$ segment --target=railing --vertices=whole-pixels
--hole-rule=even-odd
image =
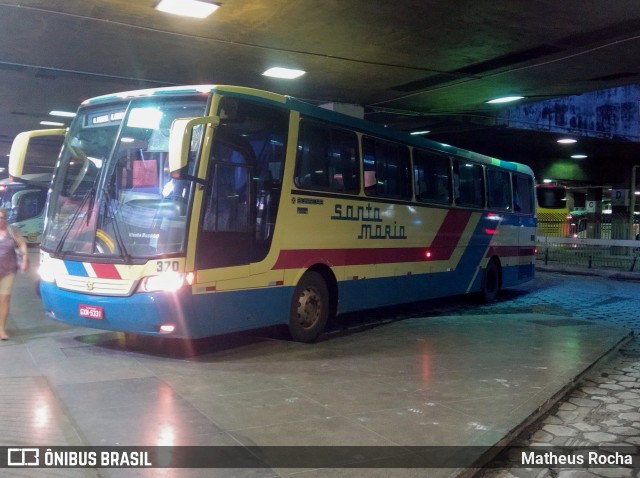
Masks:
[[[631,226],[629,214],[601,214],[597,221],[585,214],[566,217],[558,214],[538,214],[537,263],[540,265],[568,267],[581,267],[593,269],[608,269],[613,271],[634,272],[640,273],[640,240],[638,240],[638,223]]]
[[[559,237],[537,236],[537,261],[545,265],[575,266],[596,269],[609,269],[628,272],[640,272],[640,241],[634,240],[588,239],[576,237]]]

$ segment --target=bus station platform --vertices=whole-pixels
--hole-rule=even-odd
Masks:
[[[628,329],[569,317],[533,313],[421,317],[336,328],[314,344],[299,344],[262,331],[224,336],[189,344],[153,339],[134,340],[121,334],[58,324],[44,317],[31,276],[18,276],[8,326],[10,340],[0,342],[0,444],[7,447],[109,446],[154,447],[209,447],[214,456],[224,446],[259,454],[246,466],[223,466],[214,472],[204,468],[175,469],[166,461],[161,468],[97,468],[49,469],[46,476],[113,477],[228,477],[379,477],[469,476],[471,466],[498,445],[505,445],[570,390],[584,376],[632,337]],[[425,470],[428,460],[417,467],[405,447],[424,447],[425,454],[444,446],[453,457]],[[42,469],[4,469],[1,476],[42,476]],[[303,454],[315,454],[322,459],[299,462],[296,447]],[[273,461],[264,458],[270,447],[284,447]]]

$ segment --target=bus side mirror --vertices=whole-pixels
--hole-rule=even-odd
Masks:
[[[21,177],[23,174],[25,160],[31,139],[38,137],[49,136],[65,136],[67,129],[43,129],[41,130],[36,130],[19,133],[15,138],[11,147],[9,159],[9,176],[14,177]]]
[[[189,154],[191,151],[193,133],[198,125],[211,125],[215,126],[219,124],[221,118],[214,116],[204,116],[206,117],[184,118],[180,118],[173,121],[170,132],[169,145],[169,172],[171,173],[182,170],[188,163]]]

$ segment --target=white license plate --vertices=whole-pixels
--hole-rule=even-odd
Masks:
[[[87,305],[81,304],[79,307],[79,315],[82,317],[94,319],[103,319],[104,312],[102,307],[98,306]]]

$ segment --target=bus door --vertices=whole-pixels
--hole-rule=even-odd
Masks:
[[[227,279],[247,276],[249,272],[249,265],[252,261],[253,245],[255,234],[255,221],[253,217],[252,198],[252,180],[255,161],[251,148],[239,141],[231,141],[224,137],[223,126],[216,133],[216,138],[211,148],[204,196],[196,250],[196,265],[199,282],[221,277],[217,274],[210,276],[206,270],[233,267],[235,269],[226,272],[223,277]]]
[[[275,108],[256,102],[224,97],[220,101],[218,113],[222,122],[215,130],[207,167],[196,248],[195,266],[198,270],[198,281],[203,283],[258,275],[269,272],[269,279],[258,279],[254,286],[263,286],[282,279],[283,271],[271,271],[272,265],[264,262],[271,248],[282,185],[281,177],[285,151],[289,117],[288,110]]]

